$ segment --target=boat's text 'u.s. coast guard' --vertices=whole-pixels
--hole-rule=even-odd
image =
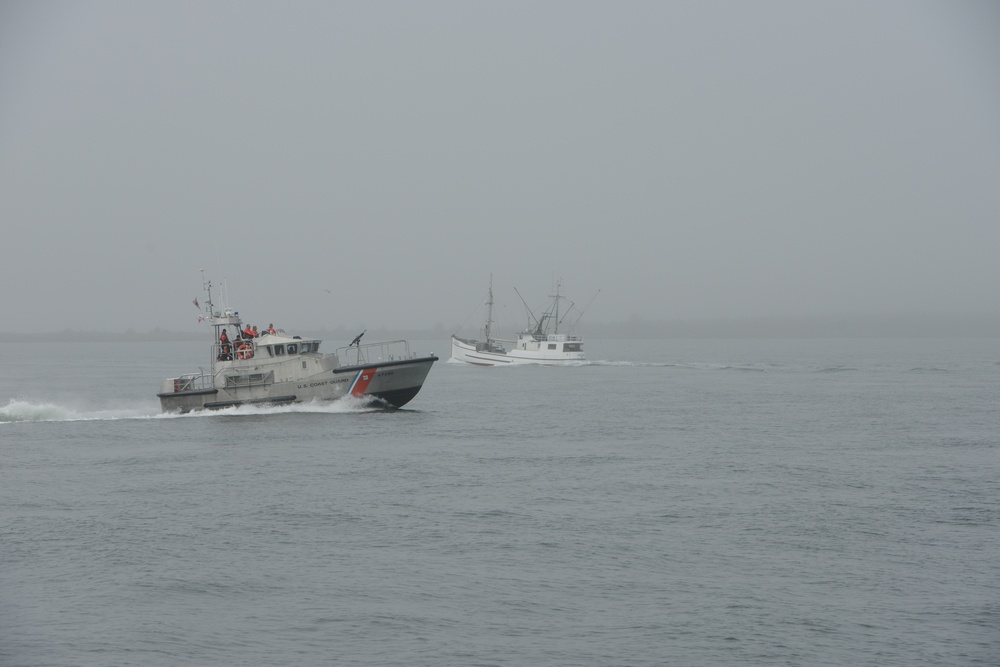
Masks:
[[[348,395],[372,397],[391,407],[402,407],[418,393],[432,365],[438,359],[435,355],[413,356],[405,339],[362,344],[360,333],[350,345],[339,348],[333,353],[320,353],[321,340],[289,335],[282,330],[263,331],[256,336],[244,334],[239,313],[227,308],[216,311],[212,301],[212,284],[205,282],[208,299],[205,318],[215,332],[210,354],[210,369],[165,379],[158,394],[164,412],[186,412],[203,409],[215,409],[250,404],[279,404],[317,400],[334,400]]]

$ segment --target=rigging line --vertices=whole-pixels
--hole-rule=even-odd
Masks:
[[[575,302],[570,301],[570,304],[562,318],[561,318],[557,324],[562,324],[565,319],[570,315],[572,310],[575,306]]]
[[[580,312],[580,314],[574,322],[571,328],[575,328],[578,323],[583,316],[585,312],[589,309],[593,302],[597,297],[600,294],[601,290],[599,289],[587,304],[585,308]]]
[[[520,294],[515,286],[514,289],[528,313],[531,319],[537,327],[538,322],[530,308],[526,302]]]
[[[478,313],[480,308],[483,304],[478,304],[462,323],[453,335],[457,334],[468,322],[476,313]]]

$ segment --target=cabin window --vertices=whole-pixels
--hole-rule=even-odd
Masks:
[[[318,353],[320,345],[320,341],[314,341],[312,345],[312,351]]]
[[[285,351],[285,349],[284,345],[275,345],[274,348],[274,352],[275,356],[283,356]]]
[[[274,352],[273,347],[269,345],[270,346],[266,346],[266,349],[269,355],[269,357],[273,357],[274,356]]]
[[[307,363],[306,361],[302,361],[302,368],[304,371],[307,367]]]
[[[256,373],[245,376],[240,375],[226,376],[226,382],[227,388],[247,387],[256,384],[262,384],[272,380],[272,373],[266,375],[261,373]]]
[[[557,349],[557,345],[553,343],[551,343],[547,346],[549,350],[555,350]]]
[[[303,353],[307,353],[311,351],[311,344],[308,342],[304,342],[300,344],[301,348],[300,352]]]
[[[291,355],[297,354],[297,348],[298,348],[297,344],[288,344],[287,347],[287,352],[290,356]]]
[[[568,343],[564,345],[564,351],[569,352],[578,352],[582,351],[582,343]]]

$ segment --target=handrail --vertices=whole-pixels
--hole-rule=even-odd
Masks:
[[[225,375],[227,389],[232,388],[246,388],[254,386],[261,386],[274,383],[274,372],[272,371],[258,373],[251,373],[244,375]]]
[[[214,388],[213,376],[200,371],[196,373],[189,373],[173,378],[168,378],[164,379],[161,387],[161,393],[177,393],[181,392],[209,390]]]
[[[580,342],[583,340],[581,336],[577,335],[563,334],[539,334],[527,331],[522,334],[530,336],[536,341],[545,342]]]
[[[211,354],[215,361],[233,361],[253,358],[257,351],[257,343],[255,339],[245,339],[240,338],[229,341],[225,344],[217,342],[213,344]],[[245,357],[241,357],[239,349],[240,345],[244,345],[249,349]],[[223,346],[228,346],[229,350],[228,353],[223,353]]]
[[[412,359],[408,341],[400,339],[398,340],[378,342],[340,347],[335,351],[340,365],[361,365],[375,362],[379,362]]]

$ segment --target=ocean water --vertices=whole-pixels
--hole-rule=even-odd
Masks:
[[[404,410],[384,412],[353,403],[242,409],[180,417],[158,414],[159,379],[193,370],[206,354],[199,343],[5,344],[0,351],[0,666],[157,665],[998,665],[1000,655],[1000,340],[587,340],[588,364],[569,368],[479,368],[448,362],[449,341],[412,342],[413,351],[441,355],[421,392]]]

